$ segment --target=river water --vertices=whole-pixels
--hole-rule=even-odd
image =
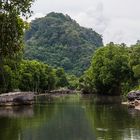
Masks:
[[[0,140],[140,140],[140,112],[133,109],[130,109],[126,106],[120,104],[118,97],[108,98],[107,97],[99,98],[93,96],[71,95],[66,96],[42,96],[36,98],[36,103],[32,106],[12,107],[4,108],[0,107]]]

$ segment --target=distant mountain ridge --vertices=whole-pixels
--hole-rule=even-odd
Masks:
[[[56,13],[52,12],[45,16],[46,17],[36,19],[31,22],[31,26],[29,30],[25,32],[25,42],[26,46],[25,51],[25,55],[24,55],[26,59],[35,59],[51,65],[55,67],[62,67],[64,68],[66,72],[71,73],[77,75],[81,75],[86,68],[90,65],[90,61],[93,53],[95,49],[101,46],[103,46],[102,37],[97,33],[91,29],[85,28],[86,27],[81,27],[78,23],[69,16],[61,13]]]

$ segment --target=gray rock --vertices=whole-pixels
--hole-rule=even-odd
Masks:
[[[127,98],[129,101],[140,100],[140,90],[136,90],[138,91],[132,91],[128,93]]]
[[[16,92],[12,93],[8,93],[0,95],[0,106],[9,105],[25,105],[32,104],[34,99],[34,93],[30,92]]]

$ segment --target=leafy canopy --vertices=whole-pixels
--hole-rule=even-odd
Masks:
[[[72,19],[67,15],[63,15],[62,13],[55,13],[53,12],[42,18],[37,19],[31,22],[31,26],[29,30],[26,33],[25,38],[25,42],[27,47],[25,49],[25,58],[28,59],[35,59],[46,63],[51,65],[51,66],[64,68],[66,72],[78,75],[82,75],[83,71],[87,69],[90,64],[90,60],[93,52],[97,48],[103,45],[101,35],[100,35],[91,29],[88,29],[80,26],[77,22]]]
[[[26,27],[26,23],[24,22],[20,16],[22,16],[28,18],[31,14],[32,13],[30,9],[31,6],[34,0],[1,0],[0,3],[0,36],[1,34],[0,39],[0,56],[5,56],[12,55],[19,51],[22,47],[22,39],[24,31]]]
[[[113,44],[114,43],[111,43],[102,48],[98,49],[93,57],[92,62],[90,69],[86,72],[86,76],[85,80],[87,80],[86,83],[87,81],[88,88],[95,89],[96,89],[96,92],[102,94],[115,94],[113,95],[120,94],[121,92],[121,85],[123,82],[128,80],[131,76],[131,71],[128,64],[129,57],[128,53],[128,49],[125,46]]]

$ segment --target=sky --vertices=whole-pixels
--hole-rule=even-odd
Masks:
[[[135,44],[137,40],[140,40],[140,0],[36,0],[32,7],[32,9],[34,13],[31,19],[44,16],[51,12],[55,12],[67,14],[73,19],[77,21],[80,25],[88,28],[92,28],[95,31],[102,35],[104,44],[106,44],[110,42],[121,43],[125,43],[128,45]]]

